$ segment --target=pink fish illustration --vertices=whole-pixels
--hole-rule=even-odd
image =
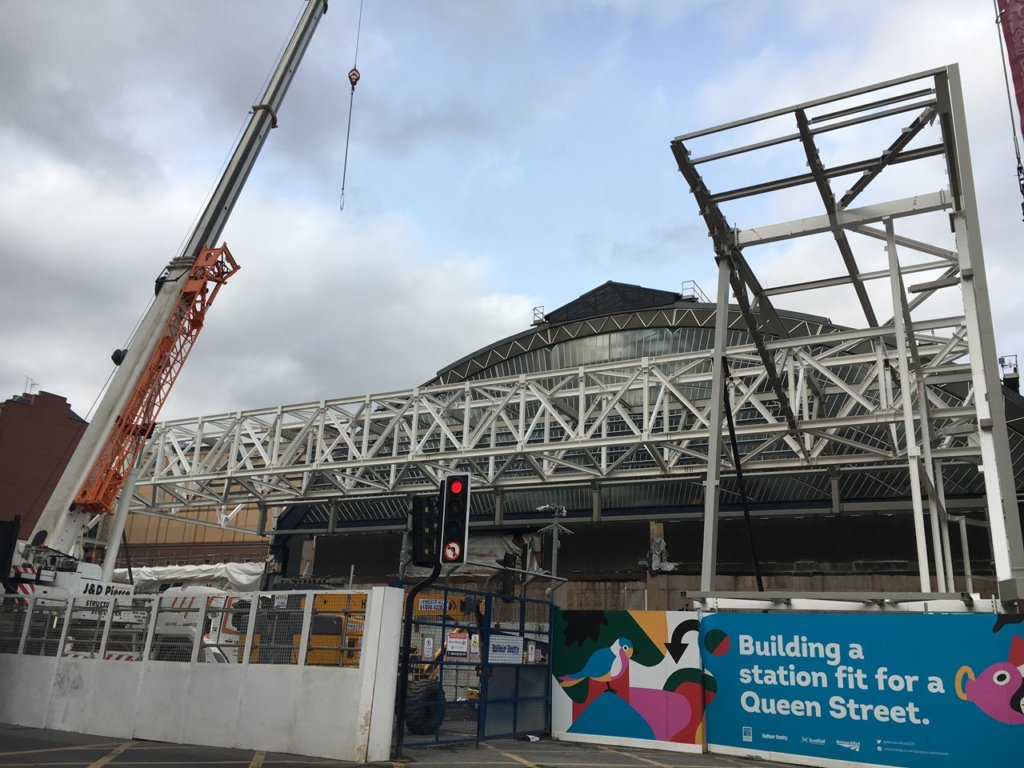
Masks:
[[[1011,725],[1024,724],[1024,638],[1015,635],[1011,642],[1008,660],[991,664],[976,677],[971,667],[964,665],[956,672],[955,685],[956,693],[961,699],[972,702],[987,715],[997,721]]]

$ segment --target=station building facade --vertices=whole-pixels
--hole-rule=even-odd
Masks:
[[[755,557],[768,589],[820,591],[914,591],[918,573],[910,496],[904,473],[882,471],[844,475],[810,470],[759,474],[745,478],[743,495],[734,477],[723,477],[717,571],[722,589],[753,589]],[[700,573],[705,485],[693,478],[505,492],[499,502],[484,493],[473,498],[470,557],[478,540],[480,557],[490,559],[514,538],[531,542],[526,562],[550,571],[552,560],[550,526],[556,521],[570,531],[560,536],[557,574],[570,580],[560,600],[566,606],[678,607],[680,591],[697,588]],[[608,281],[555,311],[539,314],[531,328],[485,347],[441,369],[428,386],[566,369],[588,365],[712,349],[716,306],[688,285],[677,293]],[[324,530],[330,513],[325,504],[297,505],[280,516],[270,552],[282,577],[342,581],[354,574],[357,582],[392,582],[404,574],[403,547],[407,546],[407,504],[363,502],[346,506],[336,534],[303,536],[302,529]],[[947,510],[965,518],[966,547],[961,547],[957,531],[951,534],[957,591],[991,592],[994,587],[990,542],[983,521],[984,490],[974,469],[952,467],[945,477]],[[1024,401],[1016,391],[1002,388],[1018,490],[1024,453]],[[813,336],[838,330],[826,317],[780,312],[793,336]],[[729,347],[751,342],[742,322],[730,321]],[[965,550],[972,582],[964,582]],[[564,510],[564,517],[553,518],[550,509]],[[487,572],[459,571],[483,579]],[[744,520],[744,497],[751,520]]]

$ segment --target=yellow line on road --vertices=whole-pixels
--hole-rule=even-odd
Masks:
[[[266,755],[264,752],[255,752],[249,764],[249,768],[261,768]]]
[[[677,766],[671,766],[665,763],[658,762],[654,760],[644,757],[634,753],[628,753],[605,746],[598,745],[598,749],[602,751],[631,758],[650,764],[659,768],[680,768]]]
[[[664,763],[632,753],[628,753],[602,746],[598,746],[601,750],[625,756],[648,763],[659,768],[708,768],[709,763]]]
[[[87,768],[101,768],[106,765],[117,757],[131,747],[133,742],[129,741],[123,743],[119,746],[103,757],[87,766]]]
[[[181,759],[176,760],[158,761],[144,761],[132,760],[131,766],[175,766],[178,768],[185,765],[190,766],[223,766],[229,765],[242,766],[248,766],[249,764],[245,759],[235,760],[189,760],[185,762]],[[283,762],[291,762],[303,765],[310,765],[310,761],[296,761],[280,761]],[[80,762],[73,765],[81,765]],[[328,762],[323,765],[330,765]],[[316,763],[312,765],[320,765]]]
[[[178,768],[185,765],[190,766],[224,766],[228,765],[243,766],[249,766],[249,762],[244,759],[230,760],[194,760],[185,758],[186,762],[180,758],[175,760],[151,761],[132,760],[130,765],[137,766],[175,766]],[[289,761],[276,761],[274,762],[294,763],[305,765],[311,765],[310,761],[304,760],[293,760]],[[319,763],[311,763],[314,765],[319,765]],[[322,763],[325,765],[330,765],[330,763]],[[76,765],[81,765],[81,763],[76,763]]]
[[[481,744],[484,746],[516,762],[529,768],[541,768],[537,764],[512,753],[501,750],[488,744]]]
[[[75,750],[107,749],[121,742],[105,742],[101,743],[39,749],[4,752],[0,752],[0,757],[5,757],[46,753]]]
[[[496,757],[493,761],[475,758],[470,760],[462,761],[454,761],[450,758],[441,756],[436,760],[425,759],[421,757],[417,757],[414,762],[418,766],[424,766],[441,765],[449,767],[460,766],[497,766],[508,765],[513,758],[503,760]],[[397,762],[392,764],[398,768],[407,768],[411,765],[413,761],[407,762]]]

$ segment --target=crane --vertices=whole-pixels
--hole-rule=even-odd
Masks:
[[[119,368],[42,512],[29,541],[22,546],[19,562],[8,581],[24,581],[27,575],[40,585],[40,590],[113,594],[127,590],[110,584],[120,535],[127,515],[127,503],[118,503],[103,566],[82,562],[78,541],[96,515],[112,514],[118,494],[131,493],[130,471],[203,324],[206,312],[223,283],[239,268],[226,245],[215,247],[252,168],[271,130],[277,126],[278,111],[320,20],[327,11],[328,0],[309,0],[258,102],[252,107],[248,123],[241,135],[219,181],[182,252],[169,263],[156,280],[156,295],[127,349],[114,351],[112,359]],[[5,571],[11,566],[0,562]]]

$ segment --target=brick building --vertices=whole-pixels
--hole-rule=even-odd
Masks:
[[[88,423],[73,411],[65,398],[48,392],[15,396],[0,404],[0,520],[11,520],[17,515],[21,517],[20,539],[28,539]],[[215,511],[206,515],[200,525],[134,515],[130,517],[126,529],[130,555],[134,565],[190,564],[232,561],[263,560],[268,549],[265,538],[239,532],[236,525],[255,527],[256,509],[238,511],[229,525],[220,526]],[[118,565],[125,565],[125,553],[122,547]]]
[[[21,538],[28,538],[88,423],[73,411],[65,398],[48,392],[11,397],[0,405],[0,520],[11,520],[17,515],[21,516]]]

